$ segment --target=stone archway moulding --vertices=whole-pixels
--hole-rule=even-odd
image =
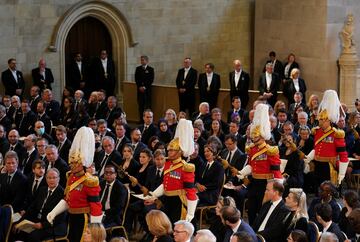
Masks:
[[[60,86],[60,90],[63,90],[65,83],[65,45],[68,34],[73,25],[83,18],[88,17],[93,17],[103,22],[108,29],[112,40],[113,58],[115,62],[118,80],[117,93],[121,96],[122,92],[120,83],[126,78],[127,50],[128,47],[133,47],[138,44],[133,39],[130,25],[122,13],[117,8],[110,4],[103,1],[93,0],[84,0],[72,6],[58,21],[54,29],[49,47],[49,51],[59,53],[60,63],[60,78],[61,82]]]

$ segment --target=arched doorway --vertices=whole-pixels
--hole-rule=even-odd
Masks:
[[[127,69],[127,51],[129,47],[134,47],[138,43],[134,41],[130,25],[120,10],[111,4],[103,1],[93,0],[82,0],[71,7],[59,20],[54,29],[48,49],[52,52],[59,52],[60,68],[60,89],[62,90],[65,85],[65,58],[66,60],[65,51],[65,45],[68,34],[73,26],[80,20],[87,17],[92,17],[98,20],[104,24],[108,30],[111,37],[112,45],[112,54],[115,64],[116,75],[118,80],[118,84],[115,91],[119,96],[120,103],[122,103],[122,87],[120,83],[128,78]],[[61,90],[57,95],[61,96]]]
[[[71,80],[68,74],[70,71],[70,67],[73,60],[74,55],[79,52],[82,54],[84,64],[86,64],[87,68],[86,72],[90,72],[89,68],[92,64],[95,58],[99,57],[100,51],[106,49],[110,59],[112,56],[112,43],[111,36],[106,26],[102,22],[97,19],[93,17],[85,17],[72,26],[67,36],[65,46],[66,86],[71,86]]]

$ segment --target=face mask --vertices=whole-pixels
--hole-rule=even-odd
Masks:
[[[41,129],[37,129],[37,131],[36,131],[38,135],[43,135],[45,133],[45,129],[43,128],[39,128]]]

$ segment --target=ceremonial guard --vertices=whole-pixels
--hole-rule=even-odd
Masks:
[[[343,130],[332,127],[332,123],[337,123],[341,115],[345,117],[345,113],[338,98],[336,91],[332,90],[326,90],[324,94],[322,101],[319,106],[319,111],[318,116],[319,126],[313,128],[312,133],[314,137],[314,150],[311,151],[304,160],[307,167],[309,166],[309,162],[313,160],[315,168],[314,173],[318,187],[324,180],[329,180],[336,185],[340,185],[345,176],[348,163],[348,159],[345,140],[345,133]]]
[[[237,175],[239,179],[244,179],[248,174],[252,176],[248,189],[248,210],[249,224],[253,223],[262,205],[263,200],[268,179],[283,179],[280,169],[280,162],[278,146],[271,146],[266,143],[267,140],[270,140],[271,136],[269,116],[268,112],[270,108],[265,104],[260,104],[256,106],[253,122],[250,128],[250,132],[252,144],[246,148],[246,152],[248,155],[248,163]]]
[[[86,172],[85,169],[89,167],[93,161],[93,157],[95,149],[95,137],[92,129],[86,127],[82,127],[77,132],[71,147],[69,154],[69,164],[72,170],[67,174],[68,176],[65,192],[65,198],[48,214],[47,219],[51,224],[56,216],[66,210],[68,210],[69,216],[69,229],[68,240],[72,242],[82,241],[83,234],[89,222],[94,223],[101,223],[102,219],[102,207],[99,196],[100,190],[99,182],[98,178]]]
[[[192,125],[190,121],[181,118],[176,129],[175,138],[168,144],[168,159],[165,164],[164,169],[163,182],[155,191],[151,193],[154,198],[157,198],[165,194],[164,201],[164,210],[172,223],[174,223],[179,220],[186,220],[190,222],[193,218],[196,207],[198,201],[194,184],[195,176],[194,174],[195,170],[195,166],[183,160],[181,156],[188,157],[194,152],[193,131]]]

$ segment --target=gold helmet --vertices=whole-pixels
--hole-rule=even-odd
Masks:
[[[95,150],[95,137],[94,133],[92,129],[84,126],[79,129],[76,134],[72,143],[72,145],[69,152],[69,164],[77,164],[75,163],[81,164],[86,167],[90,167],[93,161],[94,154]]]
[[[173,141],[172,139],[168,145],[167,149],[170,150],[179,151],[181,150],[180,145],[180,143],[179,138],[174,138]]]
[[[318,113],[317,118],[317,120],[328,120],[329,118],[328,113],[326,109],[322,109],[320,113]]]
[[[250,136],[251,138],[255,138],[261,136],[260,125],[256,125],[256,126],[253,127],[255,128],[251,128]]]

